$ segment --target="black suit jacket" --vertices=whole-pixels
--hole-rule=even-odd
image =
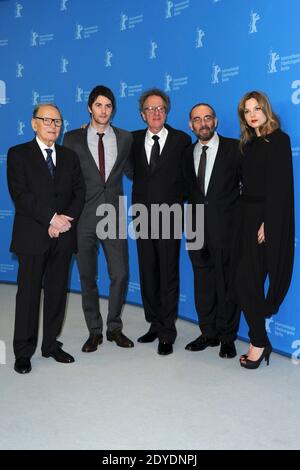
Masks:
[[[240,173],[240,154],[238,150],[238,140],[219,136],[219,145],[210,180],[206,195],[202,193],[196,177],[193,153],[196,142],[187,149],[183,163],[183,170],[185,181],[185,185],[188,203],[192,205],[194,210],[196,204],[204,204],[204,249],[188,251],[192,262],[195,266],[205,266],[209,262],[218,260],[223,263],[227,261],[230,251],[233,217],[233,211],[239,195]],[[193,209],[193,217],[195,212]]]
[[[43,254],[49,247],[51,239],[48,234],[49,223],[55,213],[67,215],[74,218],[71,229],[67,232],[59,235],[58,242],[61,249],[72,252],[76,251],[76,235],[75,226],[84,205],[85,191],[85,186],[78,158],[74,152],[59,145],[55,145],[56,155],[56,165],[55,178],[52,179],[43,155],[35,139],[29,142],[15,146],[9,149],[7,159],[7,175],[9,191],[15,206],[15,214],[11,246],[10,250],[18,254]]]
[[[133,204],[137,203],[141,203],[146,205],[166,203],[170,205],[174,203],[182,203],[183,199],[183,189],[182,160],[185,150],[191,143],[190,135],[166,125],[168,132],[167,138],[155,170],[151,173],[145,149],[145,138],[147,129],[135,131],[133,133],[132,160],[133,172],[133,177],[132,200]]]

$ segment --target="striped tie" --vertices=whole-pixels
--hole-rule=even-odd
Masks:
[[[52,178],[54,178],[55,172],[55,167],[52,158],[52,154],[53,150],[49,148],[44,149],[46,150],[47,155],[46,162],[50,173]]]

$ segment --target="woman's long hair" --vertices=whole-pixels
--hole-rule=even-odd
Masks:
[[[241,131],[240,138],[240,143],[239,145],[242,152],[246,144],[252,140],[255,135],[254,129],[248,126],[245,117],[245,104],[249,99],[253,98],[257,100],[258,104],[261,108],[266,117],[266,121],[263,125],[259,127],[260,135],[263,137],[272,132],[280,127],[280,122],[278,118],[272,109],[269,99],[267,95],[261,92],[257,91],[253,91],[246,93],[240,101],[238,107],[238,113],[240,124]]]

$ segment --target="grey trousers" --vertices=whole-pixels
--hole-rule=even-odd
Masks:
[[[107,267],[110,280],[107,322],[107,331],[122,330],[122,322],[121,318],[122,308],[124,304],[128,283],[128,249],[127,240],[111,239],[99,240],[95,232],[95,227],[91,228],[81,224],[78,228],[78,244],[77,263],[80,277],[82,296],[82,306],[87,326],[90,333],[102,334],[103,326],[103,322],[99,305],[99,296],[97,283],[98,271],[98,257],[99,241],[103,249],[107,264]]]

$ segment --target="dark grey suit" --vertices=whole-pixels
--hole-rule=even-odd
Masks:
[[[93,334],[102,334],[103,323],[99,307],[99,297],[97,284],[98,252],[99,240],[96,233],[96,228],[99,218],[95,213],[100,204],[108,203],[114,205],[118,217],[119,196],[123,195],[122,177],[124,172],[129,173],[128,158],[130,153],[132,138],[130,133],[116,127],[112,127],[116,136],[117,146],[117,157],[113,167],[105,183],[102,179],[87,142],[87,129],[76,129],[65,134],[63,144],[76,152],[79,158],[86,185],[86,199],[83,211],[78,224],[78,249],[77,260],[81,282],[82,296],[82,305],[88,329]],[[109,332],[122,329],[121,311],[124,304],[128,281],[128,248],[126,239],[108,239],[99,239],[106,258],[110,282],[107,328]]]

